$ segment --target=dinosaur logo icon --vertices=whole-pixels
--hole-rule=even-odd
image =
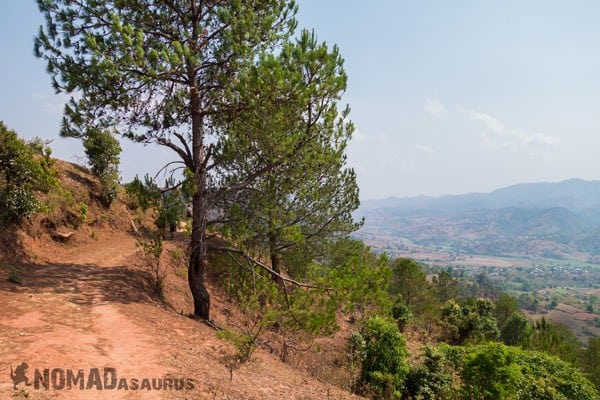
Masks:
[[[16,391],[18,383],[25,383],[26,386],[30,386],[29,380],[26,375],[26,372],[29,367],[26,362],[22,362],[19,366],[16,367],[14,371],[11,365],[10,372],[10,377],[13,382],[13,387]]]

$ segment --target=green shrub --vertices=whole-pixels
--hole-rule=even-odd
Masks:
[[[400,294],[393,305],[392,310],[392,315],[397,324],[400,331],[403,332],[408,323],[412,320],[413,316],[408,306],[404,302]]]
[[[555,357],[540,352],[526,350],[497,343],[488,343],[475,346],[455,346],[441,345],[436,348],[443,354],[442,369],[451,372],[451,375],[459,375],[461,380],[455,380],[451,393],[458,396],[424,397],[432,399],[436,398],[469,400],[473,399],[486,400],[600,400],[599,394],[591,382],[572,365]]]
[[[157,235],[147,240],[139,240],[136,245],[141,248],[143,258],[154,279],[154,289],[157,294],[162,297],[164,293],[164,280],[166,275],[161,266],[161,257],[163,249],[163,245],[161,236]]]
[[[6,266],[0,266],[0,268],[5,269],[9,271],[8,281],[12,283],[19,284],[23,283],[23,269],[21,268],[10,265]]]
[[[255,339],[252,335],[247,334],[243,333],[237,333],[228,329],[224,329],[217,332],[217,337],[221,339],[225,340],[231,343],[235,346],[237,351],[236,358],[241,364],[249,360],[252,354],[256,348]]]
[[[172,234],[174,232],[178,224],[185,214],[185,205],[182,199],[181,192],[178,190],[173,190],[162,195],[162,202],[160,203],[158,216],[154,224],[160,229],[164,231],[165,229],[169,228]]]
[[[133,208],[140,208],[145,211],[150,208],[159,206],[161,195],[160,190],[152,178],[147,174],[146,174],[143,181],[136,176],[131,182],[125,185],[125,191],[130,197],[133,204],[129,205]]]
[[[410,371],[407,376],[404,387],[404,398],[412,399],[427,400],[443,399],[447,400],[454,399],[457,390],[452,387],[453,380],[452,369],[448,361],[444,352],[437,348],[432,346],[426,346],[421,357],[421,363]]]
[[[378,316],[375,316],[365,322],[361,330],[361,335],[365,341],[363,356],[361,362],[361,370],[357,385],[357,389],[364,394],[371,394],[380,399],[391,399],[400,398],[402,386],[409,369],[406,359],[407,352],[405,341],[398,329],[397,325],[393,322]]]
[[[93,129],[87,131],[83,143],[86,154],[93,173],[99,178],[101,185],[100,201],[105,207],[109,207],[118,194],[119,182],[119,174],[118,170],[120,159],[121,148],[118,140],[108,131]]]
[[[497,339],[500,333],[498,329],[496,320],[493,314],[494,308],[494,304],[491,300],[483,298],[475,299],[470,298],[462,301],[459,303],[454,300],[450,300],[442,307],[441,311],[443,335],[449,343],[458,345],[466,343],[475,343]]]
[[[41,205],[35,195],[36,191],[47,192],[52,186],[56,185],[56,175],[49,157],[50,149],[38,139],[28,143],[18,137],[16,132],[9,130],[0,120],[0,224],[17,223],[23,218],[29,218],[40,209]]]

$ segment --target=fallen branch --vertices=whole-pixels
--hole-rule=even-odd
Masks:
[[[328,290],[327,288],[323,288],[319,286],[305,283],[299,282],[291,278],[283,276],[283,275],[275,271],[267,265],[255,259],[242,250],[226,247],[209,247],[209,250],[219,251],[238,254],[242,256],[249,261],[265,270],[275,277],[283,281],[284,282],[288,282],[298,287],[308,288],[313,289],[324,289]]]

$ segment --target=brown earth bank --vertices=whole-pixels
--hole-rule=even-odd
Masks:
[[[318,339],[309,352],[292,352],[283,357],[276,335],[266,335],[248,362],[234,364],[236,350],[233,345],[218,338],[214,328],[188,317],[192,307],[187,285],[185,262],[186,235],[180,231],[172,241],[166,241],[163,262],[166,274],[164,297],[157,296],[153,289],[153,277],[144,263],[136,243],[141,237],[135,233],[143,223],[143,217],[130,211],[121,199],[105,211],[94,201],[94,180],[84,168],[59,161],[63,194],[49,194],[49,201],[54,203],[53,211],[37,217],[26,223],[23,230],[0,231],[0,399],[20,398],[43,399],[344,399],[360,398],[347,392],[353,379],[352,372],[339,366],[345,363],[343,347],[351,326],[344,320],[342,330],[332,337]],[[217,325],[236,327],[246,323],[238,310],[215,285],[211,285],[213,316]]]
[[[67,399],[292,399],[357,398],[347,392],[318,380],[286,363],[263,349],[258,349],[248,362],[231,371],[227,361],[235,352],[232,346],[216,337],[214,329],[177,312],[165,302],[152,294],[148,273],[136,266],[139,262],[135,238],[114,232],[106,237],[76,246],[47,244],[40,241],[30,247],[38,255],[35,262],[23,265],[20,269],[22,284],[9,282],[5,271],[0,282],[0,398]],[[11,375],[23,362],[29,366],[25,373],[30,385],[21,382],[14,390]],[[82,383],[74,381],[80,370],[84,371]],[[38,377],[36,387],[34,380],[36,373]],[[47,368],[48,378],[43,378]]]

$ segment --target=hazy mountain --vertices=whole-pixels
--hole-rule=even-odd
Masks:
[[[574,256],[591,259],[600,254],[600,181],[588,181],[574,179],[556,183],[532,183],[520,184],[496,190],[492,192],[436,197],[391,198],[364,202],[357,214],[365,217],[365,225],[358,235],[377,248],[378,241],[385,242],[385,249],[395,246],[399,250],[405,250],[408,243],[437,249],[442,248],[457,252],[497,255],[512,255],[541,256],[561,258]]]
[[[412,211],[422,210],[453,211],[476,209],[493,209],[517,206],[522,207],[562,207],[578,210],[592,208],[600,208],[600,181],[586,181],[579,179],[573,179],[555,183],[529,183],[519,184],[496,190],[489,193],[473,193],[458,195],[450,195],[439,197],[431,197],[423,196],[404,198],[391,197],[386,199],[364,201],[361,207],[362,210],[389,208]]]

